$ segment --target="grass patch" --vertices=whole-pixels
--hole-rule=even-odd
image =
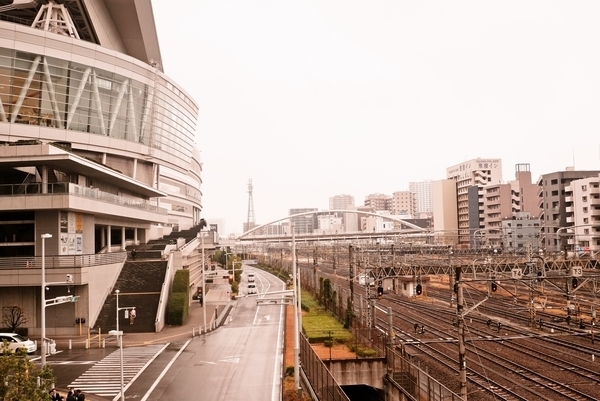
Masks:
[[[347,330],[343,326],[337,319],[326,310],[314,299],[310,293],[302,290],[302,301],[304,313],[302,319],[303,331],[311,343],[329,341],[340,343],[351,342],[353,338],[352,334]]]

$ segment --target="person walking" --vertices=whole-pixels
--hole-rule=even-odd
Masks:
[[[50,392],[51,398],[52,401],[63,401],[64,399],[57,390],[53,388]]]
[[[131,256],[134,261],[136,258],[136,249],[133,249],[131,252]]]
[[[76,397],[77,401],[85,401],[85,394],[79,389],[78,388],[75,392]]]
[[[78,401],[74,390],[72,387],[69,387],[68,390],[69,390],[67,394],[66,401]]]

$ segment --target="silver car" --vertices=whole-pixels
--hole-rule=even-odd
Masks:
[[[24,349],[29,355],[37,350],[37,344],[33,341],[27,338],[16,333],[0,333],[0,344],[4,341],[8,342],[10,349],[14,351],[18,349]],[[1,353],[1,347],[0,350]]]

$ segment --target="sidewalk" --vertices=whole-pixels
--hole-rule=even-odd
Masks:
[[[199,328],[204,325],[204,315],[203,308],[198,301],[192,301],[189,310],[188,318],[185,324],[181,326],[175,326],[165,325],[163,329],[159,332],[135,333],[124,333],[123,338],[123,346],[125,347],[145,345],[170,342],[184,338],[191,338],[194,331],[197,336]],[[213,288],[207,294],[206,299],[204,304],[207,308],[206,313],[206,323],[209,324],[215,320],[215,308],[218,308],[218,314],[229,303],[234,306],[236,301],[229,301],[229,289]],[[73,350],[76,349],[86,348],[87,333],[80,335],[53,336],[52,339],[56,341],[56,350],[63,350],[68,348],[70,339]],[[106,340],[106,345],[112,347],[116,346],[116,339],[106,333],[93,333],[90,338],[90,348],[97,348],[99,342]]]
[[[123,336],[123,347],[141,346],[159,343],[166,343],[191,338],[195,335],[199,335],[199,328],[203,326],[204,314],[203,308],[198,301],[193,301],[189,308],[189,313],[188,318],[185,324],[181,326],[170,326],[166,325],[161,332],[157,333],[153,332],[147,333],[125,333]],[[207,294],[206,300],[204,304],[207,308],[206,313],[206,321],[208,325],[216,319],[215,312],[216,307],[219,315],[228,304],[235,307],[236,301],[229,301],[229,289],[213,288]],[[53,338],[56,342],[56,348],[58,351],[68,349],[70,339],[73,349],[85,349],[87,336],[63,336]],[[91,335],[91,348],[98,348],[104,339],[106,348],[117,348],[117,343],[115,338],[102,332],[100,341],[97,334]],[[105,401],[108,399],[92,394],[86,393],[86,400],[93,401]],[[60,394],[66,398],[67,389],[57,388]]]

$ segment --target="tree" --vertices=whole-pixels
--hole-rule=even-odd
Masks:
[[[42,369],[39,367],[19,351],[12,351],[9,347],[8,343],[6,342],[0,344],[1,353],[0,358],[0,401],[51,401],[49,391],[52,385],[56,380],[50,367],[47,365]]]
[[[13,332],[18,328],[25,324],[28,320],[25,315],[24,309],[17,305],[12,305],[4,308],[3,315],[3,322],[4,326],[8,328]]]

